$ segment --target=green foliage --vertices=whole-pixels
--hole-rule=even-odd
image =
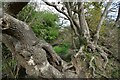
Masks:
[[[31,21],[35,15],[36,11],[34,11],[34,7],[29,5],[25,6],[22,10],[17,16],[18,19],[23,21],[27,22],[27,23]],[[32,14],[32,15],[31,16],[31,14]]]
[[[56,52],[56,53],[60,54],[64,54],[63,55],[68,53],[68,51],[69,47],[70,47],[68,43],[64,43],[58,46],[55,46],[54,49]]]
[[[90,54],[92,53],[86,52],[86,54],[85,54],[88,60],[90,60],[92,55]]]
[[[55,40],[58,36],[59,35],[58,28],[56,27],[42,27],[41,25],[41,27],[38,25],[36,25],[33,27],[32,28],[35,33],[37,37],[41,37],[47,41],[50,42],[53,40]]]
[[[3,61],[2,70],[6,72],[9,71],[10,73],[16,64],[16,60],[15,59],[7,58],[9,59],[4,59]]]
[[[45,11],[35,11],[34,7],[30,5],[27,6],[19,13],[18,18],[21,20],[25,21],[31,26],[37,37],[41,38],[41,37],[47,41],[47,42],[51,42],[57,38],[59,34],[58,27],[58,23],[57,25],[58,20],[59,20],[57,15],[51,12]]]
[[[120,69],[115,69],[117,70],[112,71],[111,77],[114,78],[120,78]]]
[[[4,44],[2,44],[2,70],[5,74],[9,74],[9,77],[14,77],[14,72],[15,74],[14,69],[15,65],[17,64],[16,60],[12,57],[12,54]]]
[[[57,15],[51,12],[45,11],[41,12],[38,14],[42,16],[41,17],[44,21],[45,25],[48,27],[56,27],[57,26],[56,23],[58,20],[58,19]]]

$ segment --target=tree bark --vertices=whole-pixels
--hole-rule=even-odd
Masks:
[[[13,16],[16,16],[22,9],[22,8],[28,4],[28,2],[4,2],[3,9],[3,11]],[[29,1],[31,0],[27,0]]]
[[[65,72],[62,70],[65,70],[67,63],[66,63],[54,52],[52,48],[49,44],[42,40],[38,40],[37,38],[32,31],[28,25],[23,22],[18,20],[7,14],[4,14],[3,20],[7,25],[7,29],[5,25],[4,28],[2,28],[3,34],[3,41],[5,44],[10,50],[14,55],[18,62],[18,64],[25,68],[28,75],[35,77],[52,78],[61,78],[69,76],[70,77],[77,77],[75,73],[72,73],[72,71],[69,71],[69,74],[66,70]],[[2,27],[4,26],[0,26]]]
[[[0,20],[1,20],[0,29],[3,33],[2,38],[3,36],[3,42],[9,49],[12,52],[18,63],[20,65],[26,69],[26,73],[30,76],[36,78],[40,77],[45,78],[70,78],[78,77],[76,73],[75,73],[71,70],[67,69],[67,67],[69,67],[66,62],[61,59],[55,52],[52,48],[52,46],[48,44],[48,43],[43,40],[39,40],[35,35],[30,27],[25,23],[13,17],[12,16],[17,14],[25,5],[19,7],[21,8],[17,8],[14,6],[17,6],[13,4],[20,4],[18,3],[8,3],[6,4],[11,4],[10,7],[13,6],[16,8],[12,12],[10,9],[12,8],[6,8],[4,15]]]
[[[69,3],[65,2],[66,10],[67,8],[67,13],[59,9],[58,9],[57,5],[47,2],[44,0],[43,0],[46,4],[52,6],[59,12],[63,14],[70,20],[72,29],[74,29],[75,34],[79,37],[81,45],[79,51],[73,57],[70,63],[67,63],[60,58],[55,52],[52,48],[53,47],[43,40],[38,39],[35,35],[30,27],[24,22],[19,20],[12,16],[16,16],[22,9],[27,3],[18,6],[17,4],[23,4],[21,3],[7,3],[5,4],[10,6],[5,6],[4,15],[1,19],[0,17],[0,31],[1,29],[3,33],[2,38],[3,36],[3,42],[9,49],[13,54],[18,62],[18,64],[25,68],[26,69],[26,73],[30,76],[36,78],[40,77],[41,78],[84,78],[86,77],[85,73],[87,70],[88,62],[86,62],[86,58],[84,50],[89,47],[93,50],[99,51],[104,60],[105,58],[105,63],[104,65],[105,67],[108,62],[107,55],[106,56],[105,50],[97,45],[97,47],[91,40],[90,42],[90,37],[89,28],[85,19],[84,8],[83,3],[79,2],[76,4],[78,8],[73,10],[72,4],[68,2]],[[97,30],[98,34],[104,19],[104,15],[107,13],[105,11],[104,14],[98,26],[99,29]],[[93,55],[89,63],[91,68],[91,65],[94,73],[95,71],[94,67],[92,64],[93,60],[95,59]],[[75,14],[77,14],[77,18],[75,20],[74,15]]]

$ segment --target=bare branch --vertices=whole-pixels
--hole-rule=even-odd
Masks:
[[[120,3],[118,4],[119,8],[118,11],[118,15],[114,24],[114,26],[117,25],[120,18]]]
[[[79,33],[80,26],[74,18],[73,16],[75,16],[71,13],[73,12],[71,8],[72,8],[71,3],[70,2],[66,2],[66,6],[68,14],[71,18]]]
[[[101,18],[96,28],[96,32],[94,36],[94,42],[97,46],[97,42],[99,38],[99,33],[104,20],[107,13],[109,6],[110,8],[111,2],[108,2],[107,5],[104,10],[103,15],[102,13]]]
[[[48,5],[53,7],[59,12],[63,14],[67,17],[69,18],[69,17],[66,13],[61,10],[57,8],[57,5],[47,2],[46,0],[41,0],[44,2]]]
[[[69,15],[63,11],[57,8],[57,5],[50,3],[45,0],[41,0],[44,2],[48,5],[53,7],[59,12],[66,16],[70,21],[71,22],[71,26],[73,29],[76,35],[80,35],[75,31],[79,30],[74,27],[74,26],[78,26],[78,25],[74,19],[71,19],[73,18],[69,16],[71,15]]]

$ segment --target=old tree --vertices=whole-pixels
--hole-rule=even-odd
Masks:
[[[24,7],[29,3],[27,2],[10,2],[4,3],[3,8],[3,12],[4,12],[0,19],[0,28],[2,31],[2,41],[8,48],[17,61],[17,64],[21,67],[25,68],[25,71],[28,76],[26,77],[43,78],[79,78],[94,77],[98,74],[104,77],[109,77],[104,74],[104,72],[109,62],[108,56],[109,56],[113,53],[106,48],[106,47],[99,45],[98,44],[99,36],[101,27],[104,21],[111,2],[108,2],[105,8],[99,21],[98,25],[96,25],[96,30],[94,34],[90,35],[90,30],[88,24],[86,20],[84,9],[85,3],[81,2],[66,2],[50,3],[44,0],[43,1],[43,2],[50,6],[54,7],[56,10],[66,16],[66,17],[70,22],[71,27],[74,33],[74,36],[78,37],[80,43],[78,52],[74,55],[69,63],[63,60],[56,53],[53,49],[51,45],[45,41],[37,38],[31,28],[24,22],[17,19],[16,16],[22,9]],[[117,25],[119,21],[119,15],[120,9],[118,12],[118,16],[116,22]],[[60,8],[58,8],[60,7],[56,4],[60,4],[64,6]],[[90,56],[86,55],[90,54]]]

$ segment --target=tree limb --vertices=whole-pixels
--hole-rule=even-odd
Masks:
[[[118,10],[118,14],[114,24],[113,26],[118,25],[120,24],[118,23],[120,20],[119,21],[120,17],[120,3],[117,5],[119,6]]]
[[[103,23],[106,16],[108,10],[111,4],[111,2],[108,2],[104,10],[102,16],[101,14],[101,18],[96,28],[96,32],[94,36],[94,42],[96,46],[97,44],[97,42],[99,38],[99,33]]]

